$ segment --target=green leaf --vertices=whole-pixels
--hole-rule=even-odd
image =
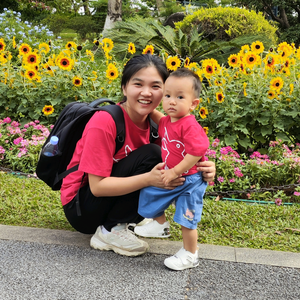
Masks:
[[[270,120],[270,115],[268,114],[264,114],[263,116],[260,116],[256,119],[263,125],[268,125]]]
[[[225,139],[225,144],[228,145],[234,145],[236,141],[236,136],[230,135],[226,135],[224,139]]]
[[[270,126],[271,127],[266,126],[262,126],[264,127],[261,127],[261,134],[264,136],[272,134],[272,127]]]
[[[246,149],[252,146],[252,145],[249,138],[247,137],[243,139],[238,139],[238,143],[243,147]]]
[[[276,134],[276,138],[279,139],[280,139],[284,141],[289,141],[289,139],[287,135],[283,132],[280,132]]]

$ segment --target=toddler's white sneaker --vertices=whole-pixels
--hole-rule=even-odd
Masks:
[[[199,265],[198,250],[194,254],[186,250],[182,247],[176,254],[166,259],[165,258],[164,265],[173,270],[183,270],[189,268],[193,268]]]

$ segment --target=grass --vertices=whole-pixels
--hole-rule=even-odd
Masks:
[[[203,211],[202,219],[198,226],[199,242],[205,244],[226,245],[226,246],[276,250],[283,251],[300,252],[300,205],[282,206],[277,206],[273,204],[266,205],[224,201],[217,202],[210,198],[206,198]],[[41,181],[33,178],[20,178],[13,175],[0,172],[0,224],[7,225],[28,226],[33,227],[57,229],[74,230],[69,224],[66,219],[61,204],[59,191],[53,191]],[[181,235],[180,226],[172,221],[172,217],[174,212],[174,207],[170,207],[166,213],[171,224],[171,236],[170,240],[181,240]]]

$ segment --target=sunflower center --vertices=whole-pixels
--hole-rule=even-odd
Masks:
[[[260,45],[256,45],[255,47],[256,49],[260,49]]]
[[[171,63],[172,66],[175,66],[176,64],[175,60],[174,62],[173,60]]]
[[[34,57],[30,57],[29,60],[31,63],[35,62],[35,58]]]
[[[34,73],[33,72],[29,72],[29,76],[32,77],[34,76]]]
[[[28,52],[28,49],[27,48],[23,48],[23,52]]]
[[[279,85],[280,85],[278,81],[277,83],[276,81],[275,86],[279,87]]]
[[[78,84],[76,85],[80,84],[80,80],[76,79],[75,82],[75,84]]]
[[[3,49],[3,45],[1,43],[0,45],[0,49]]]
[[[148,49],[147,54],[151,54],[151,50],[149,50]]]
[[[62,63],[62,65],[67,66],[68,65],[68,61],[67,60],[63,60]]]
[[[110,76],[114,76],[115,75],[113,71],[111,73],[110,71]]]
[[[255,60],[254,57],[250,57],[249,60],[251,62],[253,62]]]
[[[236,59],[234,57],[232,60],[232,63],[235,63],[236,61]]]

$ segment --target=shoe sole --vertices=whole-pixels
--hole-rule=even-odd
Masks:
[[[186,270],[184,269],[194,268],[198,266],[199,265],[199,261],[196,265],[189,266],[175,267],[173,265],[169,265],[165,262],[164,261],[165,266],[169,268],[170,269],[177,271]]]
[[[134,232],[138,235],[143,237],[147,237],[160,238],[167,238],[171,236],[171,234],[167,235],[153,235],[145,233],[146,234],[142,233],[144,234],[137,233],[135,230]]]
[[[149,247],[149,246],[144,250],[146,251],[139,251],[131,252],[115,246],[114,245],[110,245],[100,241],[97,239],[93,237],[92,237],[90,242],[90,246],[95,249],[98,250],[107,250],[107,251],[111,250],[118,254],[128,256],[138,256],[143,254],[148,251]]]

